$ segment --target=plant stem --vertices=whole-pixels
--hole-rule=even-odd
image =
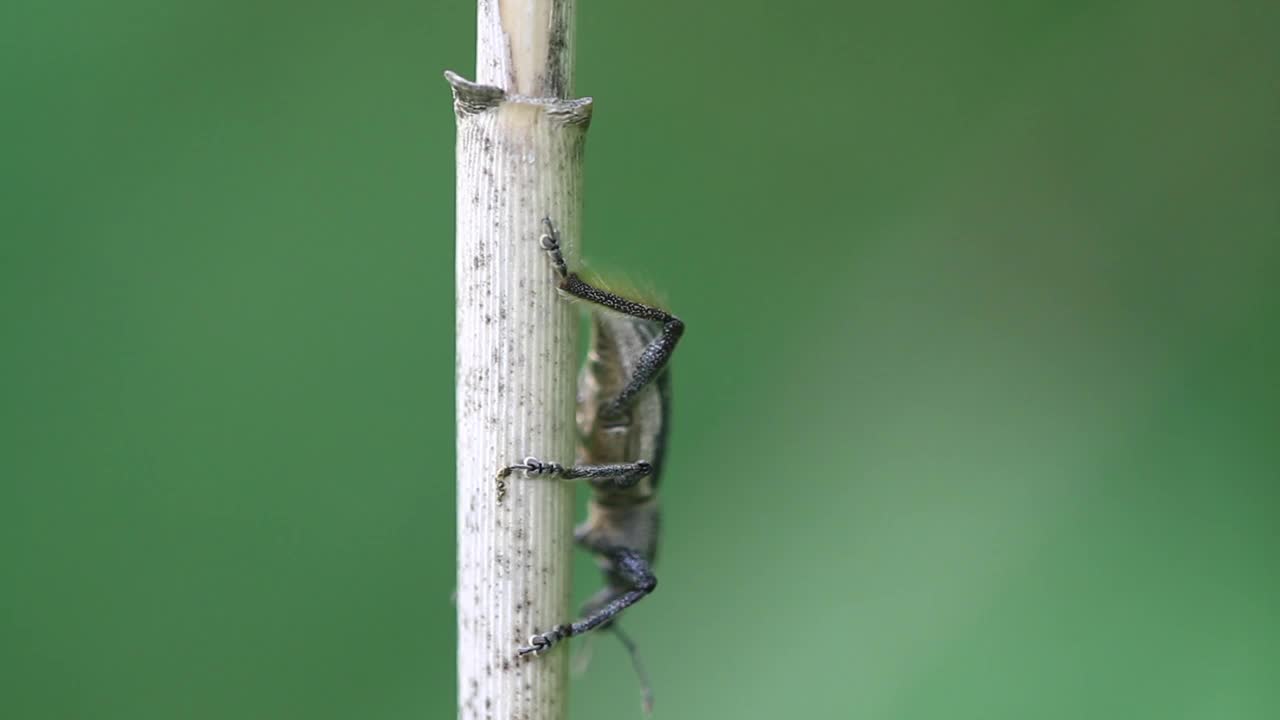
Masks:
[[[496,471],[531,455],[559,462],[572,461],[577,318],[558,295],[550,262],[539,244],[544,216],[556,223],[567,259],[576,259],[580,234],[583,147],[591,109],[590,100],[566,100],[572,88],[573,0],[478,0],[477,84],[446,72],[453,89],[457,127],[456,319],[457,323],[458,677],[460,718],[564,719],[567,707],[567,653],[560,648],[540,657],[519,658],[516,650],[534,634],[570,619],[571,485],[513,475],[500,483]]]

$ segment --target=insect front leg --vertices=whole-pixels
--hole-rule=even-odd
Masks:
[[[560,289],[579,298],[632,317],[662,323],[662,332],[643,351],[635,366],[632,376],[617,396],[602,406],[601,413],[604,418],[615,418],[625,416],[637,394],[649,384],[665,367],[684,331],[684,323],[678,318],[662,309],[631,300],[587,283],[569,270],[560,249],[558,232],[549,218],[544,218],[545,233],[540,237],[540,245],[548,252],[560,281]]]
[[[634,486],[638,481],[652,473],[652,465],[644,460],[630,463],[564,466],[558,463],[543,462],[534,457],[528,457],[523,463],[509,466],[499,471],[498,478],[505,478],[517,470],[523,470],[528,476],[543,476],[568,480],[585,479],[595,487],[610,486],[621,489]]]
[[[609,600],[597,606],[582,618],[570,624],[557,625],[549,631],[531,636],[530,645],[519,649],[519,655],[540,654],[550,649],[561,640],[584,633],[610,622],[623,611],[653,591],[657,585],[657,580],[652,571],[649,563],[641,553],[628,548],[616,548],[601,552],[611,561],[614,574],[625,583],[624,589]]]

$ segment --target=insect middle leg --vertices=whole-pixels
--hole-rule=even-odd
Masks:
[[[560,278],[559,288],[570,294],[614,311],[637,318],[662,323],[662,332],[643,351],[636,363],[633,375],[617,396],[601,407],[601,417],[612,418],[624,416],[638,393],[660,373],[667,363],[684,331],[684,323],[678,318],[662,309],[631,300],[589,284],[569,270],[560,249],[558,232],[549,218],[544,218],[545,233],[539,238],[542,248],[548,252],[555,270]]]
[[[558,641],[584,633],[609,623],[623,611],[653,591],[657,585],[657,578],[653,575],[649,562],[640,552],[627,548],[614,548],[600,552],[610,560],[612,567],[611,576],[623,583],[615,594],[606,595],[596,602],[589,603],[587,612],[584,617],[570,624],[560,624],[546,632],[534,635],[529,639],[530,645],[519,649],[519,655],[540,654],[552,648]]]
[[[638,481],[652,473],[652,466],[649,462],[643,461],[628,463],[565,466],[558,463],[541,461],[534,457],[528,457],[521,463],[502,468],[497,475],[501,478],[507,478],[513,471],[522,470],[532,476],[544,476],[568,480],[585,479],[594,486],[610,486],[621,489],[634,486]]]

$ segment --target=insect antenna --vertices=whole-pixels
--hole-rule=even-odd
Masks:
[[[576,676],[581,675],[586,672],[591,662],[596,634],[587,634],[580,646],[580,650],[574,653],[571,670],[572,674]]]
[[[627,650],[641,686],[642,704],[645,715],[651,715],[653,708],[653,694],[647,674],[642,663],[635,643],[623,632],[618,624],[614,623],[611,628]]]

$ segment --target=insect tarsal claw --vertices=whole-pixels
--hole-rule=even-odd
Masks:
[[[519,648],[519,655],[524,656],[529,654],[540,655],[552,648],[556,641],[569,635],[562,626],[558,626],[549,632],[532,635],[529,640],[530,646]]]
[[[546,646],[538,635],[534,635],[529,638],[530,645],[518,648],[518,654],[522,657],[528,655],[538,655],[545,651]]]
[[[504,479],[510,476],[513,471],[518,470],[529,470],[525,465],[518,464],[505,467],[500,470],[497,475],[498,480]]]

